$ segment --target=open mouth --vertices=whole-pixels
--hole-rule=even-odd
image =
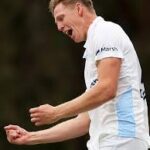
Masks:
[[[70,38],[72,36],[73,32],[73,31],[74,30],[70,29],[65,32]]]

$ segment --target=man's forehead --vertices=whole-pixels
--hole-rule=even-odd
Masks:
[[[54,10],[54,16],[55,16],[60,13],[62,13],[62,12],[65,8],[65,7],[62,3],[58,3],[60,4],[57,4]]]
[[[64,13],[66,9],[67,12],[68,10],[72,10],[72,5],[65,5],[62,3],[58,3],[60,4],[57,4],[54,10],[54,16],[56,16],[58,14]]]

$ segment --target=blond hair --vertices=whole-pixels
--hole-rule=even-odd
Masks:
[[[94,9],[92,0],[50,0],[49,7],[49,9],[50,11],[53,15],[55,7],[60,3],[64,4],[65,5],[72,5],[78,2],[80,2],[85,6],[91,11],[95,10]]]

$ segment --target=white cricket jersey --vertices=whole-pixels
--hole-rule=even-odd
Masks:
[[[87,90],[91,88],[95,85],[98,80],[98,75],[97,71],[96,62],[109,57],[114,57],[122,59],[122,62],[118,81],[118,85],[116,97],[104,104],[95,109],[89,111],[89,115],[91,120],[89,132],[90,136],[90,140],[88,141],[87,146],[89,150],[99,150],[99,146],[100,142],[108,137],[113,136],[126,137],[130,138],[135,137],[142,139],[147,142],[149,139],[148,116],[147,113],[147,106],[145,98],[145,92],[143,84],[141,82],[141,69],[138,58],[132,43],[129,38],[120,26],[114,23],[106,21],[102,17],[97,17],[90,26],[87,34],[87,38],[86,42],[84,46],[86,49],[83,58],[87,59],[86,60],[85,65],[85,69],[84,73]]]

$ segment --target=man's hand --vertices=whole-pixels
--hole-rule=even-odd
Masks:
[[[29,132],[22,128],[16,125],[9,125],[5,127],[4,128],[6,132],[7,138],[7,139],[10,143],[19,145],[28,144],[27,141],[29,137]]]
[[[37,126],[49,124],[53,123],[59,120],[59,119],[56,114],[56,110],[55,107],[52,106],[48,104],[44,104],[46,105],[42,105],[38,107],[32,108],[29,110],[31,119],[31,123],[32,122]]]

